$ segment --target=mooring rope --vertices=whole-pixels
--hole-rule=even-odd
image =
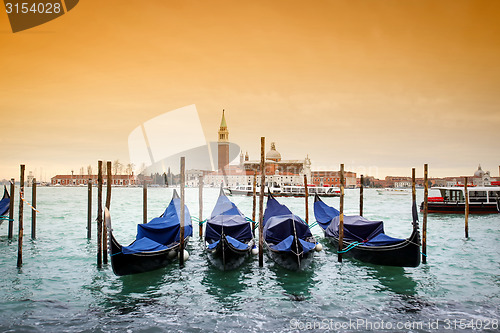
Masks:
[[[14,219],[10,219],[9,216],[5,215],[6,216],[1,215],[3,216],[0,216],[0,220],[14,221]]]
[[[21,196],[20,196],[23,201],[33,210],[38,213],[40,213],[40,211],[39,211],[34,207],[26,200],[25,200],[23,195],[21,192]]]
[[[337,254],[340,254],[345,253],[349,251],[355,247],[362,244],[361,242],[356,242],[358,241],[351,243],[347,248],[341,251],[336,251]]]

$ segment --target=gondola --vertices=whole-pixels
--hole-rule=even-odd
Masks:
[[[113,272],[119,276],[140,273],[150,271],[164,267],[173,259],[177,257],[180,247],[180,199],[176,191],[174,190],[173,196],[168,206],[162,215],[145,224],[138,224],[136,240],[128,246],[123,246],[115,239],[111,225],[111,220],[109,211],[105,208],[105,220],[108,230],[109,247]],[[185,217],[184,221],[185,233],[185,243],[186,245],[192,233],[191,217],[187,206],[185,206]]]
[[[411,236],[407,239],[399,239],[385,235],[382,221],[370,221],[361,216],[344,216],[344,231],[343,244],[342,248],[345,256],[354,258],[364,262],[380,265],[406,267],[417,267],[420,263],[420,236],[418,228],[418,215],[415,201],[413,204],[412,212],[413,216],[413,230]],[[334,208],[327,205],[316,195],[314,206],[314,213],[317,221],[324,231],[325,235],[336,248],[338,248],[339,240],[339,211]]]
[[[210,262],[219,269],[224,270],[232,270],[237,268],[242,265],[251,252],[254,244],[251,225],[234,203],[229,200],[221,187],[217,202],[212,212],[211,217],[207,220],[205,236],[205,249]]]
[[[2,224],[3,220],[7,220],[8,218],[8,216],[4,215],[9,211],[10,205],[10,196],[5,185],[4,186],[4,194],[1,200],[0,201],[0,225]]]
[[[311,232],[308,225],[297,216],[292,213],[286,206],[281,204],[269,193],[263,220],[263,239],[267,254],[279,265],[287,269],[295,271],[302,270],[309,266],[313,259],[316,241]]]

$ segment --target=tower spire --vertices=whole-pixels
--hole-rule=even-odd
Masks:
[[[223,112],[219,130],[218,133],[218,169],[222,169],[229,164],[229,137],[228,139],[229,134],[225,118],[225,111],[223,108]]]

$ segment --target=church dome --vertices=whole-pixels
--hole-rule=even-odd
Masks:
[[[267,160],[272,160],[278,162],[281,160],[281,154],[276,150],[274,141],[271,144],[271,150],[267,152],[266,157]]]
[[[481,167],[479,164],[478,169],[474,174],[474,177],[478,178],[482,178],[484,174],[484,172]]]

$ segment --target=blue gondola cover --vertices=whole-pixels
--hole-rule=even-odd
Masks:
[[[175,190],[173,197],[165,211],[160,217],[152,219],[151,221],[145,224],[138,224],[137,231],[136,241],[128,247],[130,251],[136,251],[133,253],[153,251],[151,248],[155,248],[155,244],[164,245],[166,249],[170,244],[180,241],[180,199]],[[185,206],[184,232],[185,237],[192,236],[192,228],[191,217],[187,206]]]
[[[0,216],[5,215],[8,211],[10,207],[10,199],[9,195],[5,186],[4,187],[4,193],[3,197],[0,201]]]
[[[330,206],[329,206],[322,201],[318,200],[314,202],[314,214],[317,221],[320,226],[323,230],[326,230],[332,219],[340,215],[340,212],[336,209]]]
[[[168,247],[146,237],[137,240],[131,244],[132,245],[122,247],[122,253],[127,254],[132,254],[144,252],[152,252],[164,250],[168,248]]]
[[[383,225],[383,221],[371,221],[361,216],[344,216],[344,241],[354,241],[363,242],[372,238],[381,233],[384,233]],[[332,237],[339,238],[339,216],[332,218],[332,221],[326,230],[324,234],[328,237]]]
[[[303,246],[305,254],[306,253],[316,246],[313,244],[304,240],[312,235],[308,225],[290,211],[286,206],[279,203],[274,197],[270,196],[268,199],[264,217],[264,228],[263,233],[266,241],[272,249],[283,251],[290,251],[293,241],[294,229]],[[304,243],[308,243],[304,247]]]
[[[244,216],[234,203],[230,201],[221,189],[220,195],[209,219],[207,221],[205,236],[206,240],[211,244],[220,239],[222,232],[226,235],[229,242],[229,237],[243,243],[253,238],[251,227],[250,223],[246,220]]]
[[[405,239],[394,238],[387,235],[383,233],[380,233],[374,237],[369,240],[369,241],[364,243],[363,245],[368,246],[383,246],[396,244],[405,241]]]

